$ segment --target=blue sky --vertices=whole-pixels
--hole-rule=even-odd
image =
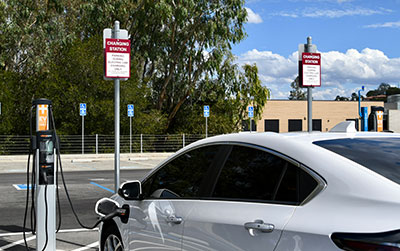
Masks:
[[[274,0],[249,0],[245,3],[248,13],[248,23],[244,26],[248,35],[246,39],[233,47],[233,53],[237,56],[239,64],[248,63],[256,63],[259,69],[260,78],[264,85],[271,89],[272,99],[287,99],[290,89],[290,83],[297,75],[297,55],[298,45],[306,42],[307,36],[311,36],[313,41],[322,55],[322,87],[313,89],[313,99],[333,100],[337,95],[349,97],[363,85],[369,90],[377,88],[380,83],[385,82],[395,86],[400,85],[400,0],[286,0],[282,1]]]

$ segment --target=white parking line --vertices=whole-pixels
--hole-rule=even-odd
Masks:
[[[72,250],[73,251],[81,251],[89,249],[94,247],[98,247],[99,246],[99,242],[97,241],[93,243],[88,245],[87,246]]]
[[[4,250],[14,246],[18,245],[25,242],[24,241],[23,239],[18,241],[17,241],[6,245],[1,247],[0,246],[0,250]],[[32,236],[28,238],[26,238],[26,240],[27,242],[36,238],[36,236]]]
[[[70,229],[60,230],[59,233],[75,232],[81,232],[94,231],[98,231],[98,228],[90,229],[81,228],[79,229]]]
[[[91,229],[87,229],[81,228],[79,229],[68,229],[60,230],[59,233],[78,232],[95,231],[98,231],[98,228]],[[23,232],[19,232],[15,233],[6,233],[0,234],[0,237],[14,236],[17,235],[23,235]],[[30,234],[30,231],[26,231],[26,234]]]

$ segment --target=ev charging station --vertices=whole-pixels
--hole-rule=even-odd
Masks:
[[[56,174],[56,136],[53,130],[50,130],[50,124],[51,101],[46,99],[39,99],[32,102],[36,110],[36,135],[31,137],[31,144],[32,150],[35,154],[33,169],[35,176],[35,185],[36,183],[35,194],[36,232],[36,250],[56,250],[56,184],[55,186]]]
[[[125,215],[126,210],[121,209],[115,210],[102,217],[92,226],[87,226],[82,223],[74,209],[64,178],[60,152],[59,138],[57,136],[52,110],[52,101],[45,99],[39,99],[33,101],[30,114],[31,150],[28,158],[27,173],[27,192],[26,203],[23,227],[23,235],[26,248],[29,250],[25,233],[30,191],[30,186],[32,190],[31,196],[32,200],[31,210],[34,208],[34,218],[31,213],[31,222],[32,234],[36,234],[36,250],[47,251],[52,251],[56,250],[56,201],[58,206],[59,222],[58,231],[61,226],[61,213],[60,202],[58,196],[58,181],[57,183],[58,168],[60,168],[63,186],[72,211],[77,221],[81,227],[88,229],[93,229],[99,224],[116,216]],[[36,108],[36,125],[35,134],[33,135],[32,110]],[[30,171],[30,157],[33,153],[33,163],[31,184],[29,179]]]

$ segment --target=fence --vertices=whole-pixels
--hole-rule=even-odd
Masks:
[[[157,152],[174,152],[187,145],[201,139],[205,138],[205,135],[184,134],[164,135],[150,135],[141,134],[137,135],[132,135],[131,139],[129,135],[120,135],[120,153]],[[82,135],[60,135],[61,152],[66,154],[87,153],[114,153],[114,135],[97,135],[85,135],[83,147],[82,146]],[[3,155],[28,154],[29,150],[30,140],[30,136],[22,136],[0,135],[0,154]]]

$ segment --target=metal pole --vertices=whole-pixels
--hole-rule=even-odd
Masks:
[[[252,131],[252,123],[251,118],[249,118],[250,122],[249,125],[250,123],[250,134]]]
[[[184,133],[182,137],[183,143],[183,147],[185,147],[185,135]]]
[[[307,112],[308,132],[312,132],[312,87],[307,87]],[[305,48],[305,52],[311,52],[312,39],[311,37],[307,37],[307,44]]]
[[[84,117],[86,116],[82,116],[82,154],[84,154]]]
[[[120,79],[116,78],[114,80],[115,98],[114,96],[115,106],[115,111],[114,109],[115,116],[114,121],[115,119],[115,147],[114,166],[115,190],[113,191],[117,192],[119,188],[120,180]],[[113,34],[113,38],[118,39],[120,30],[119,25],[119,21],[115,21],[114,26]]]
[[[140,134],[140,152],[143,153],[143,141],[142,134]]]
[[[132,153],[132,117],[130,117],[130,153]]]
[[[96,154],[98,154],[98,134],[96,134]]]
[[[206,139],[208,136],[208,125],[207,121],[208,117],[206,117]]]

